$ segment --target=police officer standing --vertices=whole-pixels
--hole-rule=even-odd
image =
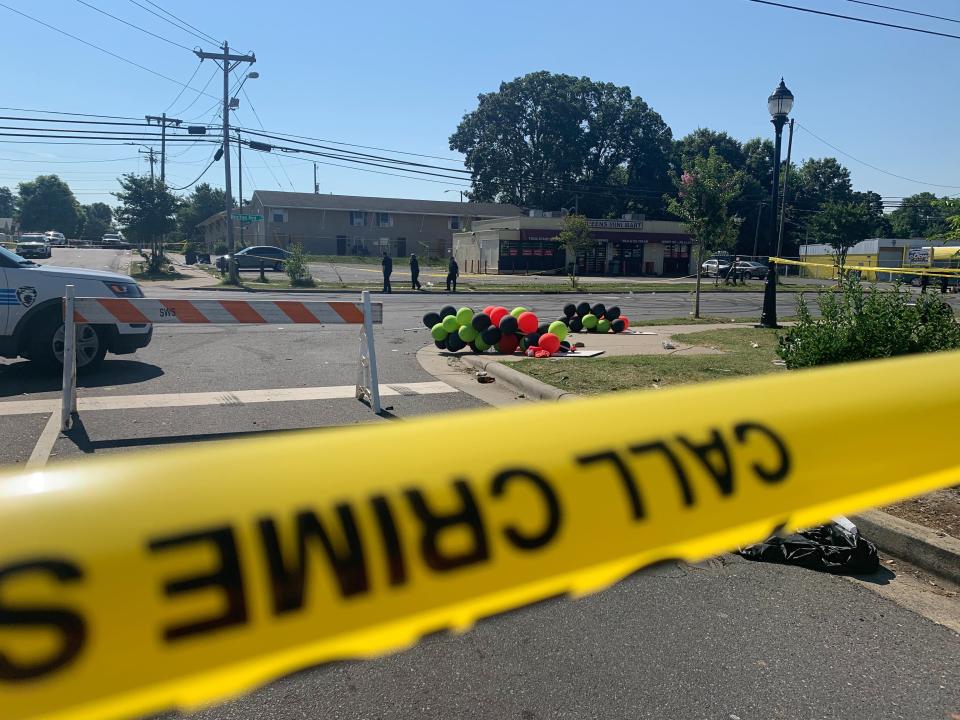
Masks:
[[[410,261],[411,283],[414,291],[422,289],[422,286],[418,279],[420,268],[418,259],[415,253],[410,255]]]
[[[459,274],[459,267],[455,257],[451,257],[448,267],[448,273],[446,279],[446,288],[448,292],[451,291],[451,285],[452,287],[452,292],[456,292],[456,285]]]
[[[393,265],[392,259],[387,251],[384,251],[382,260],[383,282],[383,293],[392,293],[392,289],[390,279],[392,273]]]

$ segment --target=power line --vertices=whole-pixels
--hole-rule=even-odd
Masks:
[[[847,20],[890,28],[914,32],[936,36],[960,40],[960,35],[956,35],[913,27],[884,22],[818,10],[766,0],[747,0],[751,2],[783,8],[818,15]]]
[[[171,13],[151,0],[145,0],[147,3],[183,25],[195,31],[201,35],[205,36],[216,46],[219,42],[217,39],[192,25],[172,13]]]
[[[192,49],[170,39],[152,32],[109,13],[83,0],[75,0],[79,3],[95,11],[146,34],[179,48],[189,51]]]
[[[874,7],[897,12],[923,17],[955,23],[960,23],[960,19],[957,19],[930,14],[871,2],[867,2],[864,0],[846,0],[849,2],[861,5]]]
[[[0,158],[0,161],[9,162],[39,163],[48,164],[77,164],[100,163],[104,163],[126,161],[139,159],[139,157],[133,156],[128,157],[105,159],[66,160],[32,159],[22,159]]]
[[[317,164],[336,167],[374,174],[404,178],[410,180],[415,180],[440,184],[447,186],[458,187],[472,187],[469,183],[448,182],[441,180],[435,180],[427,178],[415,177],[400,174],[350,166],[330,162],[299,157],[293,155],[290,159],[300,160],[308,162],[316,162]]]
[[[145,127],[149,125],[143,121],[137,122],[110,122],[90,120],[64,119],[51,119],[31,117],[9,116],[0,116],[0,120],[9,120],[25,122],[68,124],[84,124],[106,126],[141,126]]]
[[[179,111],[175,112],[174,115],[179,116],[184,115],[187,110],[194,106],[203,95],[207,95],[206,90],[209,85],[218,74],[217,68],[214,68],[213,72],[203,87],[198,91],[192,88],[190,89],[197,93],[193,100],[185,107]],[[215,104],[215,107],[221,103],[222,101],[218,99]],[[206,111],[203,115],[207,115]]]
[[[195,179],[190,183],[182,187],[169,188],[170,190],[177,191],[185,190],[194,185],[200,180],[213,165],[216,161],[215,155],[203,170],[196,179]]]
[[[212,42],[216,45],[217,40],[211,39],[209,40],[202,35],[169,19],[170,18],[164,16],[134,0],[129,1],[149,13],[168,23],[174,27],[189,34],[203,42]]]
[[[246,101],[247,101],[259,125],[263,130],[263,124],[255,107],[242,84],[241,84],[240,88]],[[295,188],[289,175],[280,159],[277,157],[277,163],[283,173],[284,174],[291,189],[295,191]]]
[[[145,71],[175,84],[183,86],[181,82],[161,73],[115,53],[79,37],[11,7],[0,1],[0,6],[12,12],[90,47],[121,61]],[[213,98],[213,94],[207,96]]]
[[[803,130],[813,137],[829,147],[851,159],[874,170],[889,176],[918,184],[936,187],[952,189],[960,189],[960,186],[934,183],[928,182],[907,177],[885,170],[860,159],[850,154],[820,137],[804,126],[800,122],[795,123]]]
[[[184,92],[195,77],[202,65],[202,61],[200,61],[185,85],[180,90],[173,100],[163,111],[164,114],[169,111],[173,106],[182,96]]]
[[[104,115],[81,113],[77,113],[58,111],[53,111],[27,108],[5,107],[0,107],[0,110],[46,114],[77,117],[92,117],[108,119],[131,120],[136,120],[141,119],[136,117]]]

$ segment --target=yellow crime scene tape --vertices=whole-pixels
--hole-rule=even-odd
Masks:
[[[574,402],[462,413],[345,429],[310,431],[53,466],[0,478],[0,715],[4,720],[131,717],[218,701],[320,661],[371,656],[409,646],[424,634],[444,629],[465,630],[481,618],[556,595],[594,592],[651,563],[670,559],[699,560],[762,539],[779,528],[793,529],[960,482],[955,430],[960,404],[959,353],[943,353]],[[882,394],[851,397],[850,390],[866,386],[886,388]]]
[[[919,267],[892,267],[843,265],[838,268],[846,272],[856,271],[867,273],[876,273],[926,276],[933,277],[956,277],[960,272],[960,268],[932,267],[927,268]],[[770,261],[776,264],[824,269],[826,268],[837,269],[838,266],[831,263],[817,263],[806,261],[799,261],[782,258],[771,257]]]

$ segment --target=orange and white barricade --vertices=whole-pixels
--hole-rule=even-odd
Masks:
[[[73,415],[77,414],[76,371],[76,324],[286,324],[357,324],[361,326],[357,386],[357,398],[367,402],[377,415],[381,410],[373,325],[382,323],[383,303],[371,303],[369,291],[362,291],[362,302],[264,300],[260,301],[203,299],[199,300],[136,298],[75,297],[75,287],[67,284],[64,303],[63,395],[61,417],[62,430],[71,428]]]

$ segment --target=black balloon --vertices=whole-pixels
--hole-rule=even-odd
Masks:
[[[569,318],[574,316],[577,312],[577,308],[575,304],[569,303],[564,306],[563,311],[564,315]]]
[[[447,345],[446,340],[435,340],[435,346],[439,349],[447,349]]]
[[[451,333],[446,340],[447,349],[453,352],[457,352],[465,347],[466,343],[461,339],[457,333]]]
[[[604,317],[605,311],[605,307],[603,303],[598,303],[593,306],[591,310],[594,315],[599,319]]]
[[[528,347],[538,346],[541,334],[537,332],[531,333],[525,336],[525,340]]]
[[[549,331],[549,322],[544,322],[539,324],[537,331],[538,333],[543,334]]]
[[[424,324],[428,329],[431,328],[442,320],[439,314],[435,312],[428,312],[423,316],[422,320]]]
[[[496,327],[492,325],[481,332],[481,337],[485,343],[491,346],[499,342],[501,335],[501,331]]]
[[[448,305],[443,307],[440,312],[441,319],[451,315],[456,315],[457,311],[453,306]]]
[[[587,302],[582,302],[577,305],[576,312],[581,317],[585,315],[590,314],[591,310],[590,304]]]
[[[569,326],[570,330],[574,332],[579,332],[583,329],[581,317],[573,317],[570,321]]]
[[[485,313],[481,312],[474,315],[471,322],[472,326],[477,332],[481,333],[491,325],[491,318]]]
[[[569,317],[565,316],[558,318],[558,321],[569,327],[570,319]]]
[[[518,328],[517,319],[508,313],[502,317],[499,324],[499,328],[502,334],[511,334],[516,332]]]
[[[605,316],[606,319],[612,322],[620,317],[621,311],[618,306],[613,306],[606,309]]]
[[[611,328],[614,333],[618,333],[622,332],[625,328],[625,324],[624,320],[620,319],[615,319],[611,324]]]
[[[564,348],[569,349],[571,345],[569,341],[565,340],[564,340],[560,342],[561,347]]]

